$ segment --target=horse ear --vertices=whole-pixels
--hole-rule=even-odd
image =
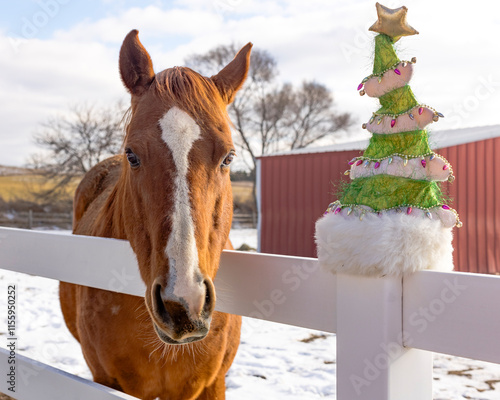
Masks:
[[[132,30],[125,38],[121,47],[119,58],[119,67],[122,80],[129,92],[134,95],[142,95],[150,85],[155,76],[150,56],[139,40],[137,30]]]
[[[253,45],[252,43],[247,43],[237,54],[232,61],[217,74],[211,77],[219,91],[226,104],[230,104],[234,99],[235,94],[242,86],[247,76],[249,70],[251,49]]]

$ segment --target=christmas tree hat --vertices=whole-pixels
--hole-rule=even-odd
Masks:
[[[428,141],[427,125],[444,116],[433,108],[417,101],[409,85],[416,59],[401,62],[392,45],[403,36],[413,35],[419,33],[406,23],[407,8],[389,9],[377,3],[378,21],[369,29],[376,32],[373,74],[362,80],[358,87],[359,94],[378,98],[381,106],[362,127],[373,134],[363,155],[350,160],[350,170],[345,172],[352,178],[336,202],[330,204],[325,214],[316,224],[316,237],[319,261],[322,266],[334,272],[379,276],[390,275],[400,275],[422,269],[453,270],[452,253],[452,227],[461,225],[457,212],[447,205],[438,183],[454,179],[451,166],[445,159],[431,150]]]

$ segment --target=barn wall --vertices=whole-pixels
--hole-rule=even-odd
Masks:
[[[343,173],[348,167],[347,161],[363,153],[359,151],[344,151],[340,152],[316,153],[265,157],[261,158],[261,251],[267,253],[312,257],[317,257],[314,241],[314,223],[322,214],[330,202],[336,200],[334,184],[340,180],[347,181]],[[455,269],[461,271],[485,273],[500,273],[500,137],[446,148],[437,151],[452,163],[456,179],[453,184],[445,184],[443,188],[454,200],[452,205],[459,213],[464,225],[462,229],[455,229],[454,249]]]
[[[267,253],[312,257],[316,256],[314,240],[314,223],[334,198],[335,189],[334,184],[341,179],[347,181],[343,173],[347,169],[349,160],[361,154],[358,150],[332,153],[320,153],[265,157],[260,159],[261,167],[261,251]]]
[[[454,199],[453,206],[459,213],[464,226],[460,229],[455,230],[454,249],[455,269],[466,272],[489,273],[500,273],[500,137],[441,149],[439,153],[449,160],[453,167],[454,173],[457,179],[454,183],[445,185],[449,190],[449,195]]]

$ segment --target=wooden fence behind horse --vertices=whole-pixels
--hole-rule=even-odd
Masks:
[[[221,311],[277,322],[337,333],[337,370],[336,383],[338,400],[432,400],[432,351],[498,363],[500,359],[498,336],[500,329],[500,277],[484,275],[422,271],[405,278],[368,278],[324,273],[318,266],[317,259],[224,251],[215,284],[220,295],[216,308]],[[144,294],[144,285],[140,277],[135,257],[128,243],[120,240],[78,236],[68,236],[6,228],[0,228],[0,268],[140,296]],[[13,395],[18,399],[68,399],[71,392],[71,399],[134,399],[132,397],[16,354],[16,391]],[[3,348],[0,353],[0,391],[8,394],[9,350]]]
[[[0,212],[0,226],[19,228],[26,229],[39,228],[52,229],[50,228],[71,229],[73,214],[69,213],[34,212],[30,210],[28,211],[18,211],[5,213]],[[257,225],[257,214],[255,213],[235,213],[233,216],[233,227],[240,228],[255,228]]]

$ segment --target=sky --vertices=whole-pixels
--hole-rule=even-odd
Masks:
[[[315,80],[328,86],[332,91],[338,111],[352,113],[357,122],[343,140],[367,137],[361,126],[378,107],[378,100],[359,96],[356,89],[360,81],[371,73],[374,34],[367,29],[377,20],[375,1],[355,0],[299,0],[279,1],[257,0],[197,0],[159,1],[109,0],[20,0],[0,2],[0,142],[2,146],[0,165],[23,166],[37,149],[33,142],[33,136],[48,119],[67,114],[70,107],[79,104],[109,105],[121,100],[129,103],[129,97],[121,83],[118,71],[118,52],[123,39],[130,30],[138,28],[140,39],[150,54],[157,72],[181,64],[187,55],[206,52],[217,45],[235,43],[243,45],[251,41],[256,48],[266,50],[277,59],[280,81],[299,84],[304,80]],[[402,38],[398,43],[398,54],[401,60],[417,57],[414,76],[410,84],[419,101],[433,107],[446,116],[431,128],[437,130],[500,124],[500,4],[492,0],[465,1],[461,0],[407,0],[403,2],[388,0],[381,4],[391,8],[408,6],[408,23],[419,31],[419,35]]]

